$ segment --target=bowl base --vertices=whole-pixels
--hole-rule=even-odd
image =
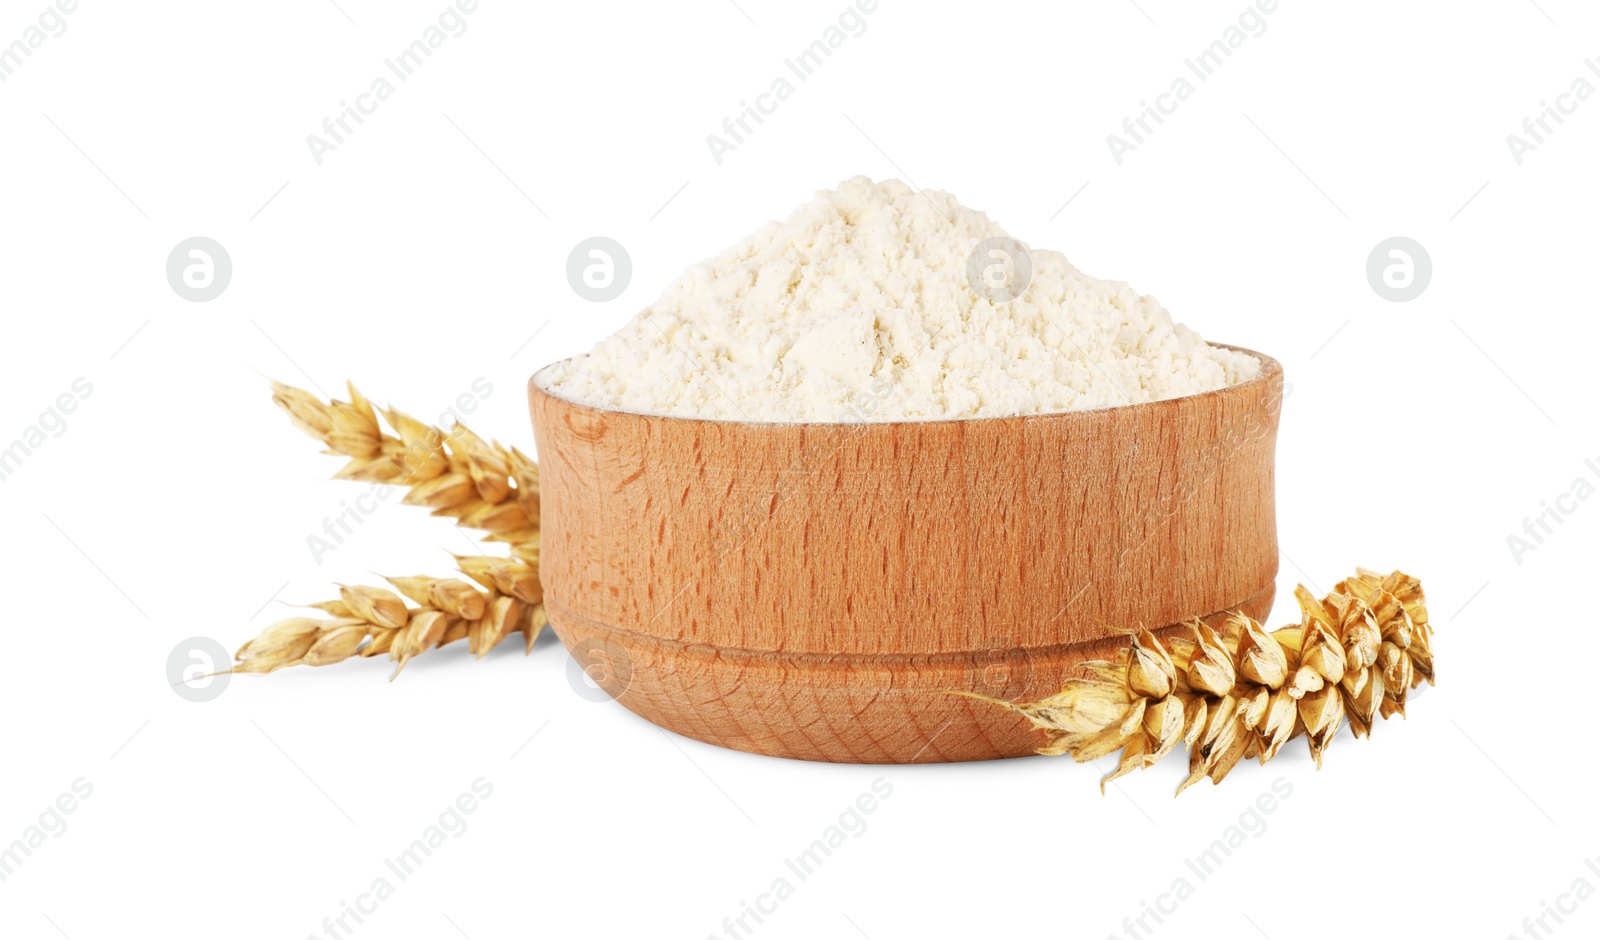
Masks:
[[[593,682],[634,713],[662,727],[708,743],[757,754],[807,760],[869,764],[924,763],[983,760],[1031,755],[1045,743],[1045,735],[1019,714],[948,691],[967,691],[1009,701],[1036,701],[1056,693],[1084,660],[1112,658],[1126,641],[1121,637],[1067,646],[931,656],[873,656],[752,652],[676,642],[612,628],[587,619],[547,597],[546,606],[557,634]],[[1236,609],[1259,621],[1270,614],[1275,588],[1270,582],[1264,590],[1238,604],[1202,618],[1216,626]],[[1180,624],[1153,631],[1164,638],[1188,630]]]

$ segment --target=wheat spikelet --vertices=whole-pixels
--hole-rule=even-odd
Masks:
[[[509,544],[513,556],[537,568],[539,539],[539,482],[537,465],[519,450],[482,439],[460,423],[446,430],[423,423],[394,408],[378,409],[351,384],[347,386],[351,401],[323,401],[311,393],[273,381],[273,401],[288,414],[294,426],[326,445],[326,453],[349,458],[334,478],[393,484],[407,488],[403,503],[430,508],[434,515],[454,518],[458,525],[487,532],[486,540]],[[384,432],[379,414],[394,433]]]
[[[333,618],[294,617],[274,623],[239,649],[232,672],[265,674],[292,665],[326,666],[355,656],[368,657],[386,654],[397,664],[391,681],[414,655],[466,638],[470,651],[480,658],[510,635],[522,632],[528,651],[548,620],[539,601],[500,592],[493,586],[482,592],[462,580],[416,576],[386,579],[401,593],[368,586],[340,586],[340,599],[309,605]],[[418,606],[407,606],[406,598]]]
[[[1220,632],[1197,620],[1189,626],[1193,638],[1174,638],[1167,646],[1146,629],[1135,630],[1115,661],[1085,663],[1089,677],[1069,679],[1060,693],[1038,702],[1016,703],[972,695],[1019,713],[1047,732],[1048,742],[1039,752],[1090,761],[1121,751],[1118,767],[1101,784],[1156,763],[1182,743],[1189,748],[1190,773],[1177,792],[1207,777],[1219,784],[1240,760],[1254,757],[1265,763],[1292,739],[1304,735],[1317,764],[1345,718],[1357,736],[1369,735],[1375,717],[1403,714],[1408,690],[1434,678],[1430,630],[1420,581],[1398,571],[1386,576],[1360,569],[1320,600],[1302,586],[1295,589],[1302,622],[1270,633],[1244,614],[1234,613]]]

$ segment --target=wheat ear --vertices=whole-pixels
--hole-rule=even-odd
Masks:
[[[273,381],[273,401],[288,414],[294,425],[326,446],[326,453],[349,458],[334,478],[392,484],[408,488],[403,503],[429,508],[434,515],[454,518],[459,525],[488,533],[485,540],[509,544],[512,556],[537,572],[539,549],[539,479],[537,465],[517,449],[484,440],[459,423],[447,430],[423,423],[394,408],[378,409],[352,385],[347,385],[351,401],[323,401],[312,393]],[[377,419],[380,413],[394,433],[385,432]]]
[[[1270,633],[1241,613],[1232,614],[1220,632],[1198,620],[1190,625],[1192,638],[1175,638],[1167,645],[1146,629],[1135,630],[1115,660],[1084,663],[1089,677],[1069,679],[1061,692],[1040,702],[1016,703],[972,695],[1022,714],[1049,736],[1039,754],[1069,754],[1081,763],[1122,751],[1118,767],[1100,785],[1158,762],[1181,743],[1189,747],[1190,773],[1177,793],[1204,778],[1220,783],[1241,759],[1255,757],[1265,764],[1289,741],[1304,734],[1319,768],[1322,754],[1347,717],[1356,736],[1368,735],[1377,716],[1403,715],[1409,689],[1434,680],[1431,635],[1420,581],[1398,571],[1385,576],[1363,568],[1320,601],[1302,586],[1295,589],[1302,622]]]
[[[341,586],[339,600],[310,605],[335,619],[296,617],[274,623],[238,650],[233,672],[267,673],[292,665],[328,665],[356,656],[369,657],[387,653],[397,664],[393,679],[412,656],[466,637],[471,651],[480,657],[512,633],[523,632],[528,649],[547,622],[539,579],[538,466],[518,450],[487,442],[460,424],[447,431],[424,424],[391,407],[380,412],[395,434],[384,433],[378,421],[379,411],[352,385],[348,385],[351,402],[324,401],[305,391],[273,381],[273,399],[302,431],[324,443],[328,453],[350,458],[335,478],[385,483],[408,488],[404,503],[423,506],[509,545],[512,557],[454,556],[460,571],[486,591],[459,580],[420,576],[385,579],[418,606],[409,608],[400,596],[384,588]]]
[[[529,650],[548,620],[540,603],[498,591],[494,577],[488,577],[484,592],[461,580],[416,576],[386,579],[417,607],[409,607],[399,594],[379,587],[341,586],[339,600],[306,605],[330,615],[333,619],[298,617],[278,621],[239,649],[232,672],[265,674],[292,665],[326,666],[355,656],[368,657],[386,654],[396,665],[391,682],[413,656],[467,638],[470,651],[480,657],[512,634],[522,632]]]

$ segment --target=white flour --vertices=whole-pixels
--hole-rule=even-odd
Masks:
[[[973,418],[1048,413],[1153,401],[1222,388],[1257,376],[1260,366],[1255,358],[1207,345],[1198,334],[1174,322],[1161,304],[1120,282],[1097,280],[1078,271],[1058,252],[1031,250],[1033,277],[1026,291],[1008,302],[984,300],[968,282],[968,258],[980,241],[1006,234],[998,225],[944,193],[857,177],[764,227],[716,257],[692,266],[648,308],[590,352],[557,368],[548,387],[565,397],[621,410],[693,417],[776,422]]]

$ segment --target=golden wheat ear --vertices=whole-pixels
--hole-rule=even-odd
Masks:
[[[414,576],[387,579],[401,594],[380,587],[340,586],[340,599],[306,605],[329,615],[329,619],[296,616],[273,624],[238,650],[232,672],[265,674],[292,665],[326,666],[349,658],[386,655],[396,663],[394,678],[415,655],[466,638],[470,651],[480,658],[509,636],[522,632],[529,650],[548,620],[542,605],[492,590],[480,591],[462,580]]]
[[[1059,694],[1038,702],[1012,703],[974,696],[1023,715],[1048,736],[1039,753],[1093,760],[1121,751],[1118,766],[1100,785],[1154,764],[1183,744],[1189,748],[1190,773],[1177,793],[1207,777],[1219,784],[1243,758],[1272,759],[1287,742],[1303,735],[1317,764],[1346,718],[1358,737],[1368,735],[1377,716],[1403,715],[1408,690],[1435,679],[1424,593],[1418,580],[1397,570],[1386,577],[1361,568],[1324,598],[1316,598],[1302,586],[1295,591],[1302,622],[1270,632],[1242,613],[1232,614],[1220,631],[1197,620],[1190,625],[1192,638],[1173,639],[1170,648],[1148,630],[1135,630],[1113,661],[1085,664],[1088,677],[1069,680]]]
[[[273,402],[287,413],[293,425],[324,445],[326,453],[348,459],[334,478],[391,484],[407,489],[402,502],[431,509],[434,515],[452,518],[461,526],[487,533],[486,540],[509,544],[513,556],[537,566],[539,535],[539,476],[536,464],[516,449],[486,440],[459,424],[447,429],[425,424],[394,408],[378,410],[352,384],[348,386],[350,401],[323,401],[313,393],[272,381]]]
[[[330,618],[294,617],[274,623],[238,650],[231,672],[264,674],[292,665],[329,665],[354,657],[386,655],[396,663],[395,676],[419,653],[464,639],[479,658],[514,633],[523,633],[527,651],[548,622],[539,581],[539,478],[537,465],[518,450],[485,440],[460,424],[447,430],[421,422],[394,408],[378,409],[352,385],[347,386],[351,401],[329,400],[274,380],[273,401],[289,415],[292,424],[323,444],[327,453],[348,459],[335,478],[389,484],[406,488],[404,503],[429,509],[510,548],[510,557],[454,556],[459,570],[472,582],[423,576],[386,579],[399,593],[383,588],[340,586],[340,599],[308,605]]]

